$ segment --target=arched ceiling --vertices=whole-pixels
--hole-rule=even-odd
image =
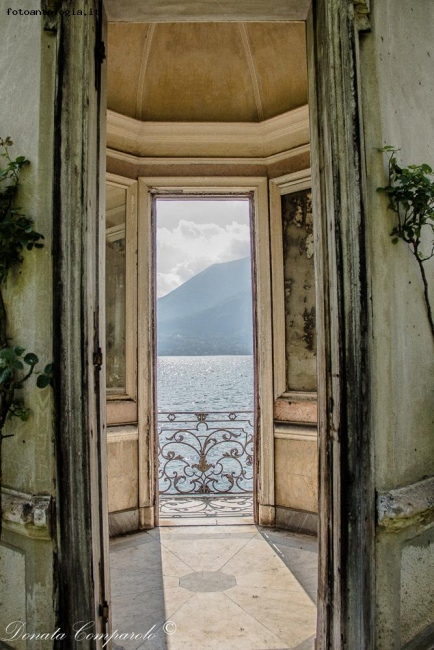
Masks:
[[[305,24],[293,22],[267,23],[109,23],[108,36],[108,108],[117,113],[143,121],[162,122],[260,122],[307,104],[307,76]]]

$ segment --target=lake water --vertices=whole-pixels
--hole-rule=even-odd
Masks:
[[[159,477],[160,493],[165,495],[218,494],[240,494],[253,491],[253,416],[239,411],[253,411],[254,405],[253,378],[253,356],[220,356],[166,357],[160,356],[158,360],[157,373],[158,382],[157,401],[159,412],[170,412],[178,415],[160,415],[158,419],[159,443]],[[200,411],[208,414],[204,420],[197,415]],[[236,414],[215,414],[227,410]],[[184,415],[178,412],[193,412]]]
[[[157,374],[158,381],[157,388],[157,402],[159,411],[224,411],[253,410],[254,403],[253,382],[253,357],[246,355],[240,356],[199,356],[187,357],[177,356],[173,357],[163,356],[158,357]]]

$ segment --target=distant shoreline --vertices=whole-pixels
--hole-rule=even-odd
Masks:
[[[171,353],[173,354],[167,353],[157,353],[157,357],[201,357],[210,356],[208,357],[217,356],[253,356],[253,352],[239,353],[240,352],[228,353],[217,353],[207,353],[185,354],[186,353],[181,354]]]

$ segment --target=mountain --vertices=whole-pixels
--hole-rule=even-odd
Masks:
[[[253,333],[252,320],[251,277],[250,258],[244,258],[230,262],[212,265],[186,282],[175,290],[158,300],[157,307],[157,349],[159,355],[221,355],[252,354],[253,347],[252,343]]]

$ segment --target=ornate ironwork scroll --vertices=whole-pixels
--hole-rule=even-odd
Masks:
[[[186,496],[178,495],[160,495],[160,519],[197,518],[209,519],[225,517],[253,517],[253,495],[244,493],[239,495],[190,495]]]
[[[158,417],[159,459],[159,484],[160,494],[167,495],[211,494],[244,494],[253,492],[253,413],[249,411],[243,412],[159,412]]]

